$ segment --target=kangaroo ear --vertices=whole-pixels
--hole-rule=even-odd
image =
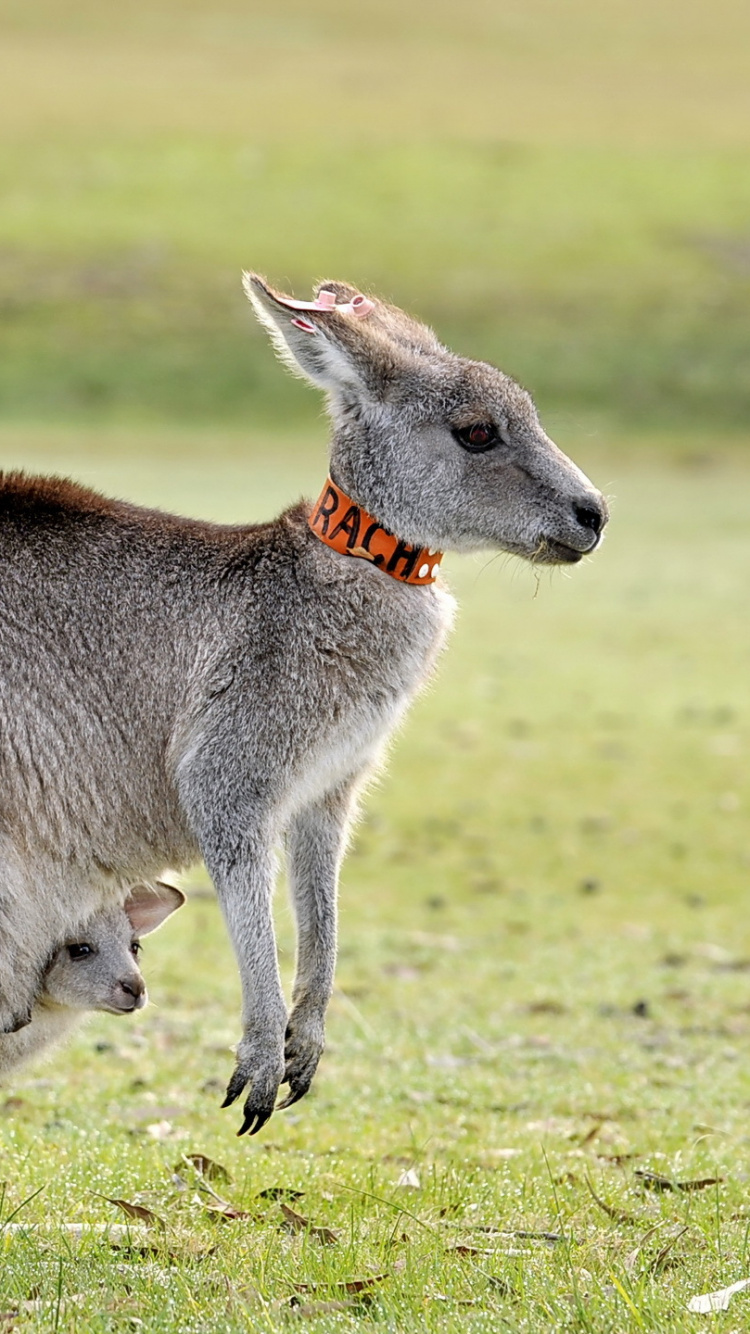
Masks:
[[[339,283],[324,283],[313,302],[298,301],[275,291],[259,275],[244,273],[243,286],[259,320],[268,331],[276,351],[283,363],[294,373],[327,391],[365,389],[367,377],[367,345],[373,341],[370,332],[359,326],[375,309],[375,303],[347,285]]]
[[[137,885],[132,888],[123,907],[135,932],[140,936],[149,934],[161,925],[169,915],[184,905],[186,897],[182,891],[163,882],[156,882],[153,886]]]

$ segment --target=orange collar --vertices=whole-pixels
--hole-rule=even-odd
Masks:
[[[443,552],[434,552],[427,548],[412,546],[395,537],[364,509],[351,500],[329,477],[308,521],[312,531],[325,544],[341,554],[366,559],[398,581],[412,585],[425,586],[435,582],[443,556]]]

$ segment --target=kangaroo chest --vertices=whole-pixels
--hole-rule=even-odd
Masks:
[[[396,604],[379,609],[379,614],[357,618],[333,616],[315,629],[309,649],[310,678],[308,697],[313,727],[300,727],[300,747],[291,769],[286,805],[293,810],[321,796],[379,761],[384,745],[416,694],[429,680],[452,623],[455,603],[443,588],[435,588],[414,600],[411,590],[400,590]],[[302,699],[308,692],[300,689]]]

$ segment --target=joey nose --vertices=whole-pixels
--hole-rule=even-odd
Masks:
[[[134,977],[127,980],[120,980],[119,985],[122,991],[127,997],[132,998],[134,1004],[133,1008],[137,1007],[141,1002],[146,990],[145,984],[143,979]]]
[[[573,509],[576,520],[581,527],[590,531],[598,538],[608,518],[608,511],[603,498],[588,495],[583,501],[574,502]]]

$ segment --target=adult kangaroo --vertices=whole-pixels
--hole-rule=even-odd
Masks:
[[[239,964],[243,991],[243,1031],[224,1106],[249,1087],[240,1133],[258,1131],[272,1113],[281,1082],[289,1083],[285,1107],[307,1092],[319,1061],[335,964],[337,875],[356,792],[403,712],[430,675],[451,624],[453,601],[438,578],[442,550],[500,549],[543,564],[573,564],[596,547],[608,515],[603,497],[543,432],[530,396],[501,371],[451,354],[423,324],[343,283],[325,282],[312,302],[295,301],[248,274],[246,292],[286,363],[326,392],[332,423],[330,477],[317,504],[297,503],[274,521],[255,526],[217,526],[110,500],[66,481],[11,474],[0,478],[0,1029],[11,1032],[27,1023],[51,947],[104,905],[124,902],[133,883],[153,882],[166,866],[184,867],[203,857],[217,890]],[[285,839],[298,934],[297,969],[289,1018],[280,985],[271,913],[275,847]]]

